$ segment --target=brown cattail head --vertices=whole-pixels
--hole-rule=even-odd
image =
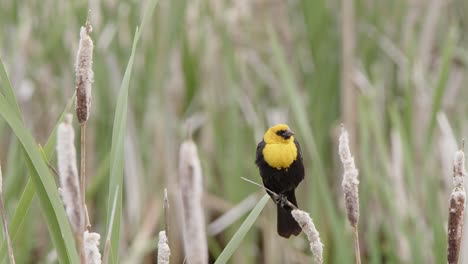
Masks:
[[[320,239],[319,233],[316,229],[314,224],[309,214],[303,211],[298,209],[293,209],[291,213],[293,217],[298,223],[301,227],[305,234],[306,234],[310,244],[310,248],[314,258],[317,263],[323,263],[323,245]]]
[[[75,70],[76,72],[76,112],[79,123],[82,124],[88,121],[91,103],[91,90],[94,76],[92,68],[93,60],[93,42],[89,34],[92,30],[92,26],[90,24],[88,20],[87,21],[85,27],[81,27],[79,45],[76,60]]]
[[[359,199],[358,186],[359,182],[358,177],[358,171],[355,166],[354,159],[350,151],[349,144],[348,133],[343,126],[339,140],[339,154],[344,168],[344,172],[343,177],[342,186],[344,193],[345,203],[347,212],[347,216],[350,223],[352,227],[357,227],[359,219]]]
[[[72,227],[76,234],[82,234],[84,227],[84,222],[85,218],[82,206],[81,199],[78,174],[76,160],[76,152],[74,144],[74,140],[75,136],[73,127],[72,126],[72,114],[67,114],[66,119],[64,123],[59,124],[57,131],[57,148],[58,166],[60,182],[60,194],[66,209],[67,214]]]
[[[448,235],[448,246],[447,259],[449,264],[454,264],[458,263],[459,255],[461,246],[463,229],[466,194],[463,184],[466,173],[464,163],[465,158],[462,150],[456,152],[453,170],[453,180],[454,188],[450,196],[449,203]]]
[[[179,173],[180,189],[182,197],[184,221],[184,245],[187,263],[192,264],[204,264],[208,263],[208,249],[206,236],[204,210],[202,205],[203,183],[201,167],[195,143],[190,140],[183,142],[180,148],[179,165]]]
[[[168,240],[165,231],[160,231],[159,234],[158,250],[158,254],[157,259],[158,259],[157,263],[160,264],[169,264],[170,258],[170,248],[168,244]]]
[[[86,260],[86,264],[101,264],[101,255],[99,251],[100,238],[100,234],[98,233],[85,231],[84,234],[84,249]]]

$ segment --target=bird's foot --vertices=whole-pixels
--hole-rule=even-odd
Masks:
[[[288,202],[287,197],[283,194],[282,193],[278,194],[275,198],[275,203],[279,205],[283,208],[288,204]]]

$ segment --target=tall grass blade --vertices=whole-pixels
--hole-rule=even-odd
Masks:
[[[34,185],[30,177],[28,181],[26,186],[17,206],[13,217],[9,227],[10,235],[12,242],[13,243],[18,232],[19,231],[32,203],[35,193]],[[0,257],[1,255],[0,263],[5,263],[7,256],[7,245],[5,240],[3,240],[2,245],[0,249]]]
[[[35,195],[35,190],[33,182],[30,177],[21,196],[13,216],[9,229],[12,242],[14,242],[17,234],[20,229],[24,219],[26,217]],[[69,100],[64,110],[56,123],[56,124],[43,149],[43,155],[47,163],[50,159],[54,153],[55,149],[56,137],[56,130],[59,123],[61,123],[65,115],[65,114],[69,112],[73,104],[75,96],[73,95]],[[0,250],[0,263],[4,263],[6,259],[7,249],[5,241],[3,241]],[[34,173],[34,171],[30,171],[30,173]]]
[[[445,43],[443,49],[441,60],[441,68],[436,85],[433,99],[431,116],[429,126],[427,131],[426,144],[426,150],[429,150],[432,145],[432,139],[435,127],[436,127],[436,117],[438,112],[440,111],[443,97],[447,84],[449,78],[453,55],[454,48],[456,43],[457,35],[456,29],[452,27],[449,32]],[[427,154],[430,151],[426,151]]]
[[[45,217],[51,236],[54,245],[57,252],[58,258],[62,263],[78,263],[78,257],[74,243],[74,239],[65,212],[64,208],[58,193],[57,186],[49,170],[48,166],[44,160],[32,136],[19,118],[17,113],[3,95],[0,95],[0,115],[4,118],[11,128],[21,144],[26,154],[27,165],[33,170],[31,177],[38,195],[41,207]]]
[[[253,225],[261,212],[270,198],[266,193],[262,198],[257,204],[236,232],[227,245],[216,260],[215,264],[223,264],[227,263],[230,258],[238,247],[247,233]]]
[[[35,189],[39,190],[38,194],[41,206],[44,212],[52,239],[56,249],[59,260],[69,263],[77,263],[77,256],[69,224],[66,218],[64,209],[58,194],[57,187],[49,172],[49,170],[40,153],[32,136],[24,126],[20,109],[4,66],[3,62],[0,60],[0,76],[2,79],[2,91],[6,96],[0,95],[0,113],[7,122],[22,145],[31,174],[32,181],[28,181],[28,185],[20,201],[25,203],[19,205],[18,218],[14,217],[11,223],[10,232],[13,240],[17,230],[21,224],[22,220],[26,214],[34,196],[34,189],[29,186],[31,182],[35,184]],[[2,250],[7,245],[3,245],[2,248]]]
[[[111,241],[110,258],[110,263],[119,263],[119,251],[118,249],[120,237],[120,226],[122,203],[122,188],[118,189],[118,186],[122,186],[123,178],[123,172],[124,142],[126,133],[127,121],[128,95],[129,85],[131,77],[135,53],[137,44],[140,37],[141,31],[137,28],[135,32],[131,53],[125,72],[120,89],[114,118],[114,122],[112,134],[112,142],[110,156],[110,169],[109,192],[107,219],[107,225],[108,227],[111,220],[112,210],[111,206],[114,196],[117,195],[117,204],[115,210],[114,224],[112,226],[112,230],[107,230],[108,236],[110,232]],[[142,29],[149,20],[159,0],[153,0],[148,3],[148,7],[143,17],[141,27]]]
[[[20,119],[22,119],[21,112],[15,95],[5,67],[5,66],[0,58],[0,77],[2,81],[1,84],[1,91],[5,96],[8,102],[9,102]]]

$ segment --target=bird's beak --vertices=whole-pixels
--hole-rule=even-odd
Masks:
[[[288,129],[289,130],[287,130],[282,134],[286,137],[289,137],[294,135],[296,134],[292,131]]]

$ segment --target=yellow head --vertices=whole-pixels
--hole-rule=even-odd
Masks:
[[[265,160],[270,166],[279,170],[282,169],[288,169],[291,164],[297,159],[297,148],[293,138],[294,133],[290,130],[288,126],[284,124],[278,124],[268,129],[264,136],[265,146],[262,152]]]
[[[265,143],[270,144],[288,144],[295,141],[293,135],[295,134],[290,130],[288,125],[282,124],[278,124],[268,129],[264,136],[264,139]]]

